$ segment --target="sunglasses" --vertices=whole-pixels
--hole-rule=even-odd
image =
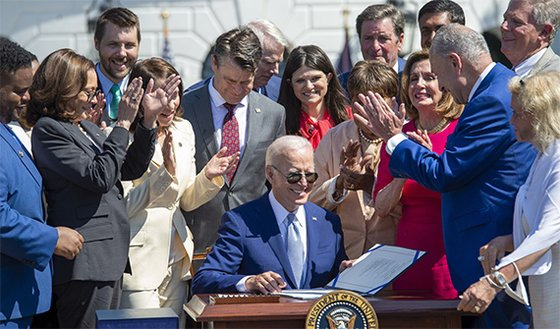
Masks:
[[[291,172],[286,175],[282,174],[282,172],[276,167],[273,165],[270,166],[279,172],[284,176],[289,184],[294,184],[298,183],[304,176],[308,183],[314,183],[318,178],[318,174],[315,172],[302,173],[296,172]]]
[[[92,101],[101,91],[102,90],[98,89],[94,91],[89,91],[83,90],[87,97],[87,101],[88,103]]]

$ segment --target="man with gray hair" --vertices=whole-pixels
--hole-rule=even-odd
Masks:
[[[253,90],[260,94],[266,96],[272,100],[277,101],[281,82],[281,78],[278,76],[279,72],[279,65],[283,60],[284,52],[289,44],[286,38],[277,26],[268,20],[260,19],[248,23],[247,27],[252,30],[260,41],[262,52],[255,74],[253,85]],[[187,88],[186,92],[197,89],[208,83],[209,78],[198,82]]]
[[[197,267],[201,263],[196,259],[203,259],[208,248],[212,246],[216,240],[221,217],[228,210],[261,196],[267,190],[264,169],[266,148],[277,138],[285,134],[285,111],[283,107],[270,99],[252,90],[256,71],[262,53],[260,42],[254,32],[246,27],[239,27],[226,32],[219,36],[213,48],[212,63],[213,77],[201,87],[184,94],[181,105],[185,110],[185,118],[191,122],[195,137],[195,156],[197,173],[201,171],[214,154],[225,146],[228,154],[240,153],[240,159],[237,166],[226,178],[226,183],[215,198],[195,210],[184,213],[188,225],[194,234],[195,252],[193,266]]]
[[[369,125],[372,132],[381,137],[387,142],[387,152],[391,155],[390,170],[394,177],[414,179],[424,186],[442,194],[442,214],[445,249],[454,286],[460,293],[485,274],[478,257],[496,257],[496,255],[479,255],[479,249],[495,237],[512,233],[512,220],[515,195],[520,185],[524,182],[536,153],[529,144],[517,142],[512,127],[508,124],[512,113],[510,105],[511,95],[507,88],[507,83],[514,73],[502,65],[492,61],[487,45],[482,35],[467,27],[457,24],[451,24],[440,28],[433,41],[430,50],[430,59],[432,70],[437,76],[440,88],[449,91],[456,102],[466,105],[454,133],[448,137],[445,151],[439,155],[407,138],[402,132],[404,104],[397,110],[395,103],[392,110],[378,94],[359,95],[361,105],[356,108],[363,114],[355,118]],[[503,296],[492,303],[482,317],[474,318],[474,327],[485,328],[510,328],[515,324],[518,329],[530,323],[530,314],[524,306],[509,298]],[[474,309],[480,311],[487,305],[476,305]],[[369,124],[363,117],[369,117]]]
[[[506,11],[503,15],[504,19],[501,25],[501,50],[511,63],[516,74],[522,77],[528,76],[541,71],[560,71],[560,57],[554,52],[550,46],[560,25],[560,0],[511,0]]]
[[[406,63],[399,55],[404,39],[404,16],[396,7],[390,4],[379,4],[367,6],[356,18],[356,30],[359,37],[362,55],[365,60],[378,60],[384,62],[394,69],[400,75]],[[339,80],[348,95],[347,84],[350,72],[346,72],[339,75]]]
[[[277,26],[268,20],[260,19],[248,23],[247,25],[257,36],[261,42],[262,52],[262,56],[256,71],[255,76],[253,89],[257,92],[266,96],[277,102],[281,82],[281,78],[278,76],[279,72],[279,65],[283,60],[284,52],[288,46],[288,42],[286,38]]]
[[[290,135],[279,138],[270,145],[266,153],[266,177],[271,186],[271,191],[259,198],[225,213],[216,244],[203,265],[193,278],[193,293],[258,292],[263,293],[280,292],[283,288],[294,289],[305,289],[322,287],[335,277],[337,273],[350,265],[351,261],[346,261],[340,220],[338,216],[308,201],[312,187],[318,176],[314,169],[313,149],[309,141],[302,137]]]

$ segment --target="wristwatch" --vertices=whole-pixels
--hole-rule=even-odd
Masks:
[[[496,282],[500,287],[504,288],[509,287],[508,284],[506,277],[499,271],[495,270],[492,274],[495,283]]]

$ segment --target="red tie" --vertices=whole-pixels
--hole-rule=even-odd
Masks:
[[[224,119],[222,129],[222,147],[227,147],[226,155],[229,156],[237,152],[239,152],[240,148],[239,143],[239,127],[238,122],[234,114],[234,109],[236,104],[223,103],[228,111]],[[228,183],[230,183],[234,176],[237,168],[235,166],[226,176]]]

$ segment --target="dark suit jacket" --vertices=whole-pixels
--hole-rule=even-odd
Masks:
[[[115,127],[107,138],[99,128],[89,121],[82,121],[81,126],[90,135],[102,152],[93,143],[77,126],[71,123],[58,121],[48,117],[43,117],[35,125],[32,136],[32,148],[37,165],[44,179],[48,213],[47,222],[54,226],[65,226],[76,229],[83,235],[85,242],[81,251],[73,262],[58,256],[54,256],[54,284],[60,284],[72,280],[113,281],[120,279],[127,263],[130,231],[122,187],[120,180],[129,180],[139,178],[146,170],[154,151],[156,129],[146,130],[139,124],[134,135],[134,141],[127,150],[129,139],[129,131],[120,127]]]
[[[195,253],[204,252],[206,248],[212,246],[216,240],[221,217],[226,211],[257,198],[267,191],[265,174],[264,170],[266,148],[277,138],[285,134],[285,111],[282,106],[255,92],[251,91],[248,98],[246,142],[245,149],[231,184],[226,183],[215,198],[193,211],[184,213],[188,226],[193,231],[195,246]],[[208,84],[203,85],[205,86],[183,94],[182,105],[185,111],[185,118],[190,121],[195,135],[196,145],[196,169],[199,173],[208,162],[211,157],[219,151],[214,135],[214,129],[208,89]]]
[[[220,229],[218,241],[206,260],[193,279],[193,294],[203,293],[236,292],[236,285],[244,276],[259,274],[268,271],[273,271],[281,275],[288,285],[287,289],[293,289],[297,288],[281,234],[272,208],[267,193],[260,198],[227,212],[223,218],[223,223]],[[340,220],[338,216],[308,201],[304,206],[306,211],[307,239],[307,270],[302,289],[322,287],[336,276],[340,264],[346,257],[344,249]]]
[[[511,95],[507,88],[507,83],[515,73],[500,64],[496,64],[478,88],[470,102],[466,106],[453,134],[449,136],[444,153],[440,156],[409,140],[400,143],[391,155],[390,166],[392,176],[412,178],[428,188],[442,193],[442,216],[445,248],[453,284],[458,291],[462,291],[483,276],[482,268],[478,260],[479,248],[495,237],[512,233],[513,209],[516,194],[519,187],[525,180],[535,156],[535,151],[529,144],[517,142],[514,132],[509,122],[511,115]]]
[[[26,149],[14,138],[7,125],[0,123],[0,153],[2,157],[0,161],[0,266],[0,321],[25,317],[44,312],[50,308],[51,296],[51,266],[50,261],[59,236],[56,229],[45,224],[42,200],[42,179]]]

